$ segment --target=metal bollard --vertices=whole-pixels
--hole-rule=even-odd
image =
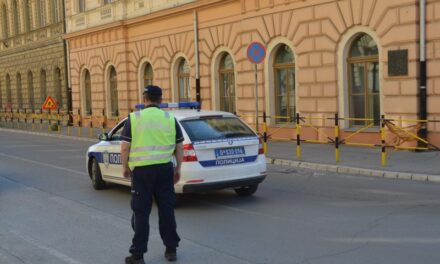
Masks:
[[[387,166],[387,155],[386,150],[385,133],[385,121],[386,123],[385,117],[383,114],[381,117],[381,121],[382,121],[380,133],[381,133],[381,146],[382,144],[381,153],[381,163],[383,167]]]
[[[82,124],[82,120],[80,112],[80,109],[78,109],[78,136],[81,137],[82,135],[82,130],[81,126]]]
[[[89,135],[90,139],[93,135],[93,124],[92,117],[90,117],[89,133]]]
[[[337,113],[335,115],[335,161],[338,162],[340,161],[339,141],[339,117]]]
[[[296,155],[298,160],[301,159],[301,142],[300,135],[301,131],[300,120],[300,116],[298,112],[296,115],[296,131],[297,135],[296,136],[297,140]]]
[[[268,139],[267,133],[268,129],[267,124],[267,117],[266,112],[263,112],[263,143],[264,153],[267,153],[268,147],[267,141]]]
[[[48,132],[51,132],[50,124],[51,124],[50,116],[48,114],[49,119],[48,117]]]
[[[61,131],[61,126],[60,115],[60,111],[58,108],[57,113],[57,124],[58,132],[60,135]]]

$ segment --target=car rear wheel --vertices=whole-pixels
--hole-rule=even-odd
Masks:
[[[254,194],[257,190],[258,188],[258,184],[254,184],[252,185],[246,186],[234,189],[238,196],[250,196]]]
[[[103,181],[101,172],[97,160],[93,158],[91,162],[90,175],[93,184],[93,188],[97,190],[101,190],[105,188],[106,186],[106,185],[105,181]]]

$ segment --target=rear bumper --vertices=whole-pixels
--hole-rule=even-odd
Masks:
[[[261,176],[250,177],[248,178],[232,180],[216,182],[201,183],[191,184],[187,184],[183,185],[182,190],[183,193],[202,192],[217,190],[231,188],[236,188],[260,183],[265,179],[266,175],[259,175]]]

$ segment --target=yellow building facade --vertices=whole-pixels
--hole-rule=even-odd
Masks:
[[[68,91],[66,59],[67,51],[62,37],[65,31],[64,26],[64,5],[62,0],[2,0],[0,4],[0,28],[1,32],[0,47],[0,103],[2,111],[25,112],[29,113],[33,111],[40,112],[45,99],[48,95],[54,99],[62,112],[67,112],[71,106],[71,99]]]
[[[105,121],[109,125],[126,116],[141,100],[141,91],[146,84],[153,83],[164,88],[165,101],[192,101],[196,99],[196,85],[199,78],[202,108],[236,112],[250,123],[254,123],[256,102],[254,66],[247,58],[247,49],[250,43],[258,41],[266,45],[267,53],[265,61],[258,66],[258,102],[260,113],[267,112],[270,128],[282,137],[294,138],[295,114],[309,118],[311,127],[303,129],[304,138],[323,140],[333,136],[334,120],[328,119],[338,113],[340,117],[351,118],[340,122],[343,134],[366,128],[352,139],[359,142],[379,142],[379,120],[382,115],[405,127],[413,125],[412,120],[419,118],[419,1],[413,0],[230,0],[168,1],[136,0],[100,2],[86,1],[67,1],[67,39],[69,43],[70,66],[75,120],[92,121],[97,127]],[[426,6],[427,14],[426,31],[428,120],[440,120],[440,71],[436,70],[440,65],[440,1],[428,0]],[[428,138],[436,144],[440,143],[440,123],[428,123]],[[377,121],[355,119],[373,119]]]

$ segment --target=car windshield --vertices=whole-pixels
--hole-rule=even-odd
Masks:
[[[233,117],[224,117],[220,116],[218,117],[213,117],[203,118],[191,120],[185,120],[181,122],[181,124],[191,140],[192,141],[198,141],[211,140],[231,138],[238,137],[243,137],[256,136],[254,132],[245,125],[242,121],[237,118]]]

